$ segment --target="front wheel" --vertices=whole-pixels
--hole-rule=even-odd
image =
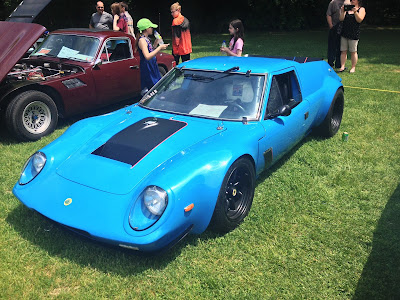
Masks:
[[[29,91],[26,91],[16,96],[8,105],[6,111],[6,123],[9,130],[17,139],[24,141],[34,141],[40,139],[40,138],[53,132],[56,127],[58,119],[58,112],[57,107],[51,97],[44,93],[36,90]]]
[[[224,233],[232,230],[240,224],[250,211],[253,199],[255,187],[255,172],[253,164],[247,158],[240,158],[234,162],[228,170],[225,176],[222,184],[220,190],[215,209],[210,224],[215,231]]]

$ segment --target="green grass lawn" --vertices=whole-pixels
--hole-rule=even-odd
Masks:
[[[133,252],[107,246],[87,240],[57,226],[23,206],[12,194],[12,188],[26,159],[34,152],[61,135],[76,118],[64,121],[53,134],[33,143],[16,143],[0,128],[0,299],[37,299],[41,298],[80,299],[110,298],[125,299],[264,299],[268,298],[277,299],[400,299],[400,93],[363,90],[354,87],[394,91],[400,91],[400,29],[363,29],[359,46],[359,63],[355,74],[341,73],[345,87],[345,111],[340,133],[330,139],[307,138],[270,170],[262,174],[257,183],[253,205],[249,215],[237,229],[225,235],[218,235],[208,230],[200,236],[190,236],[162,256],[143,256]],[[244,53],[261,55],[326,57],[327,31],[249,33],[246,37]],[[228,40],[228,35],[211,35],[193,36],[193,58],[209,55],[219,55],[218,49],[223,39]],[[341,142],[342,131],[349,132],[349,142]],[[40,200],[41,194],[31,196]]]

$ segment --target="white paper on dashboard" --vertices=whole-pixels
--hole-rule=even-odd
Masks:
[[[71,49],[67,47],[63,46],[60,51],[57,57],[64,58],[74,57],[79,51]]]
[[[219,117],[223,111],[227,108],[227,106],[219,105],[212,105],[200,104],[190,112],[190,114],[197,115],[207,116],[212,117]]]

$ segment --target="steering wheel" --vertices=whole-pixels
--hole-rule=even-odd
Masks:
[[[243,113],[246,113],[246,110],[239,104],[235,101],[236,102],[224,102],[229,106],[236,107],[238,109]]]

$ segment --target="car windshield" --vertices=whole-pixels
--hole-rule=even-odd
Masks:
[[[93,60],[98,48],[100,42],[98,38],[76,35],[50,34],[43,42],[35,52],[30,55],[33,56],[46,56],[70,59],[89,62]]]
[[[255,75],[209,71],[181,69],[176,68],[166,76],[154,87],[146,94],[140,102],[142,106],[162,111],[217,119],[230,120],[243,120],[243,116],[249,119],[257,119],[263,91],[264,87],[265,75]]]

